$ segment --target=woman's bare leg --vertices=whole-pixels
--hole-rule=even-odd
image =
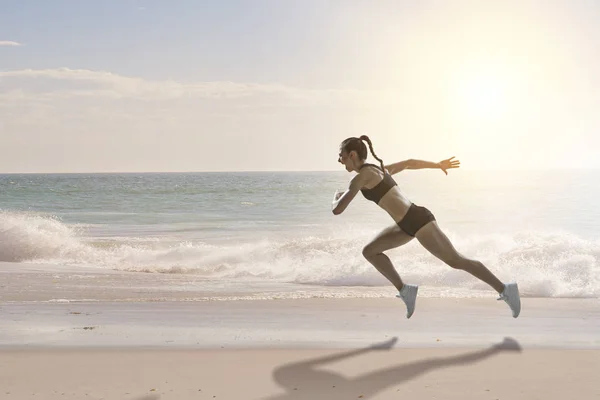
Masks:
[[[469,259],[460,254],[454,247],[446,235],[440,229],[436,221],[432,221],[419,230],[416,234],[416,237],[426,250],[453,268],[463,270],[469,273],[494,288],[498,293],[502,293],[504,289],[504,284],[490,271],[479,261]]]
[[[399,275],[388,256],[383,253],[385,251],[404,245],[414,238],[401,230],[396,224],[385,229],[380,233],[369,243],[365,246],[362,253],[365,258],[385,277],[400,291],[403,287],[403,283]]]

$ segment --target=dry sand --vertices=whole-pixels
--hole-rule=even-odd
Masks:
[[[263,400],[407,399],[548,400],[600,400],[600,301],[596,299],[546,299],[524,298],[521,317],[513,319],[507,306],[494,298],[476,299],[419,298],[414,316],[407,321],[402,303],[394,297],[379,299],[312,299],[208,301],[185,301],[163,289],[159,297],[172,301],[142,301],[142,296],[124,301],[123,295],[132,289],[110,286],[121,281],[116,275],[100,275],[104,283],[94,285],[94,277],[86,276],[86,286],[53,286],[35,273],[0,272],[0,399],[186,400],[191,399]],[[147,287],[146,293],[153,297],[157,291]],[[55,301],[67,297],[77,301]]]

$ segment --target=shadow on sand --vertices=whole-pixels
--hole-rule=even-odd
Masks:
[[[304,361],[289,363],[276,368],[273,374],[273,380],[286,390],[286,393],[262,398],[262,400],[341,399],[348,399],[357,398],[368,399],[387,388],[401,384],[433,370],[451,367],[462,366],[478,362],[503,352],[522,352],[521,347],[517,341],[511,338],[506,338],[502,342],[485,349],[448,357],[431,358],[405,364],[400,364],[389,368],[372,371],[356,377],[350,378],[328,371],[317,369],[322,365],[343,360],[373,351],[390,350],[395,344],[398,338],[394,338],[386,342],[368,347]]]

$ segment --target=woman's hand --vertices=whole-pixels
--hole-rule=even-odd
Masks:
[[[336,190],[335,194],[334,195],[334,200],[333,200],[334,202],[338,200],[344,193],[344,191]]]
[[[461,165],[459,160],[452,160],[455,158],[454,156],[448,159],[444,160],[443,160],[438,163],[440,167],[440,168],[447,176],[447,171],[448,169],[457,168]]]

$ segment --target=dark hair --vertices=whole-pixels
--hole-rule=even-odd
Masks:
[[[341,145],[341,150],[347,152],[356,151],[358,155],[361,160],[366,160],[368,154],[366,146],[363,141],[367,142],[371,153],[375,159],[379,161],[383,172],[385,170],[384,163],[374,152],[372,143],[368,136],[363,135],[358,138],[354,137],[348,138],[343,141]]]

